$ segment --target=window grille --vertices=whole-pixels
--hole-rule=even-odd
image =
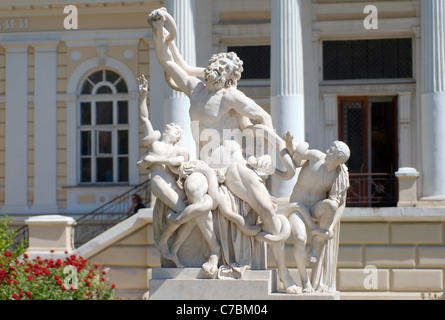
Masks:
[[[270,48],[269,44],[264,46],[229,46],[227,49],[228,52],[235,52],[238,56],[243,62],[243,71],[241,79],[270,79]]]
[[[363,110],[361,101],[348,101],[343,103],[343,139],[345,143],[347,143],[353,156],[351,156],[347,163],[348,168],[353,171],[360,172],[365,159],[362,159],[362,145],[363,139],[362,114]]]
[[[323,41],[323,80],[347,80],[370,79],[399,79],[412,78],[413,74],[413,64],[412,39],[408,38],[404,39],[393,39],[359,40]]]

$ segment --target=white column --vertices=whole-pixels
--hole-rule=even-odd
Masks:
[[[5,204],[2,210],[6,213],[19,213],[28,211],[28,113],[28,46],[21,44],[11,44],[1,43],[6,50],[6,157],[5,192]]]
[[[303,55],[301,21],[301,0],[275,0],[271,2],[271,18],[272,22],[271,41],[271,113],[273,120],[274,126],[281,137],[288,130],[293,134],[295,142],[305,141],[305,123],[303,73]],[[272,177],[271,191],[274,196],[288,198],[291,193],[296,180],[296,176],[289,181],[281,181]]]
[[[422,170],[421,175],[423,182],[423,188],[422,193],[423,197],[432,197],[432,199],[445,199],[445,88],[445,4],[443,0],[421,1],[422,54],[422,101],[421,105],[422,111],[421,115],[422,119]]]
[[[32,208],[32,212],[51,213],[58,213],[57,196],[57,96],[57,42],[49,42],[34,45],[35,69],[34,110],[34,202]]]
[[[411,92],[399,92],[398,95],[398,111],[399,133],[399,168],[407,167],[411,167],[413,164],[412,157],[413,159],[413,154],[411,146],[411,109]]]
[[[194,25],[195,11],[195,0],[166,0],[166,6],[167,10],[173,17],[176,22],[178,29],[178,33],[175,41],[179,51],[187,63],[193,66],[197,65],[196,64],[195,29]],[[196,159],[196,147],[192,137],[189,111],[190,105],[190,99],[184,94],[173,90],[165,85],[164,106],[164,124],[171,123],[179,123],[184,129],[184,135],[180,144],[188,149],[192,159]]]

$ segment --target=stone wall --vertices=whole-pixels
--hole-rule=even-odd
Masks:
[[[156,267],[160,267],[160,255],[158,250],[154,246],[154,241],[152,224],[150,223],[109,247],[88,259],[95,263],[109,267],[111,269],[108,273],[111,281],[116,284],[117,296],[124,298],[141,299],[144,294],[148,291],[148,282],[151,277],[151,268]]]
[[[408,293],[413,293],[413,297],[421,298],[420,292],[443,292],[445,287],[444,273],[445,269],[445,210],[429,208],[383,208],[379,209],[365,208],[347,208],[341,222],[340,244],[337,273],[337,289],[343,293],[359,292],[371,296],[375,293],[379,298],[388,293],[404,296]],[[288,265],[295,280],[299,279],[293,255],[293,239],[289,238],[286,247]],[[268,267],[275,267],[272,255],[268,254]]]

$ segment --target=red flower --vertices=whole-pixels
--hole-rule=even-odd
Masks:
[[[19,296],[22,297],[24,296],[23,292],[21,291],[20,290]]]
[[[111,287],[111,289],[115,289],[115,284],[112,284]]]
[[[28,290],[25,294],[29,297],[33,296],[31,295],[33,294],[29,291]]]
[[[25,252],[24,257],[26,259],[29,257]]]
[[[106,275],[106,271],[102,271],[102,274],[105,275]]]
[[[95,266],[94,264],[95,268],[99,268],[99,267],[96,263]]]
[[[28,275],[28,280],[32,282],[34,279],[32,275]]]
[[[49,251],[52,253],[56,252],[52,249]]]
[[[106,280],[103,278],[101,278],[101,282],[104,282]]]
[[[8,257],[12,257],[12,253],[7,251],[4,253],[4,256]]]
[[[62,281],[61,280],[57,280],[56,284],[57,282],[57,285],[62,285]]]
[[[64,291],[68,289],[64,286],[63,286],[60,288]]]
[[[24,271],[28,273],[31,271],[29,268],[25,268]]]
[[[58,275],[55,275],[54,278],[55,280],[59,280],[60,279]]]
[[[15,300],[17,298],[17,294],[15,293],[13,293],[12,296]]]

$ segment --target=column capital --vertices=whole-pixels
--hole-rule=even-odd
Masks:
[[[58,41],[40,41],[38,42],[32,43],[32,47],[34,48],[34,52],[37,53],[53,53],[57,52],[57,48],[60,42]]]
[[[27,53],[30,45],[28,42],[8,41],[1,43],[1,45],[6,51],[6,54],[20,54]]]

